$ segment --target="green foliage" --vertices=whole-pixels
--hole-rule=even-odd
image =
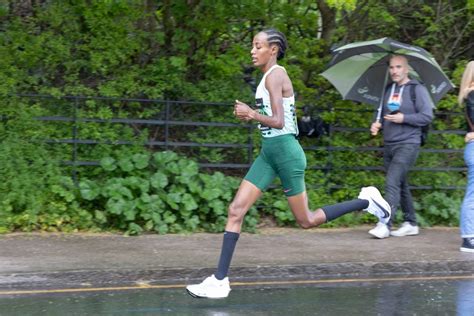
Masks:
[[[325,1],[327,2],[329,6],[339,9],[346,9],[350,11],[351,10],[355,9],[357,2],[356,0],[329,0]]]
[[[88,202],[83,206],[95,212],[95,219],[102,223],[102,227],[118,229],[124,231],[128,234],[139,234],[143,232],[153,231],[162,234],[168,233],[189,232],[203,230],[211,232],[221,232],[225,226],[227,215],[227,208],[239,183],[238,179],[226,176],[218,171],[212,174],[200,173],[196,161],[183,158],[173,152],[165,151],[152,154],[146,152],[138,153],[131,156],[118,153],[114,156],[105,157],[101,159],[102,174],[93,179],[82,179],[79,185],[82,198]],[[254,231],[258,220],[257,213],[252,209],[246,217],[244,227],[248,231]]]
[[[220,231],[225,223],[225,210],[238,181],[218,173],[210,175],[196,172],[196,164],[176,157],[160,168],[151,151],[144,152],[141,144],[147,140],[160,141],[161,127],[110,123],[112,118],[163,119],[163,104],[101,100],[73,101],[58,97],[72,95],[228,102],[229,106],[217,108],[199,107],[175,110],[173,119],[213,122],[229,122],[232,100],[239,99],[252,104],[253,92],[244,79],[258,81],[261,75],[250,62],[250,42],[257,31],[266,27],[276,27],[287,35],[289,47],[283,63],[292,79],[299,107],[307,105],[334,127],[369,128],[373,109],[342,100],[336,90],[320,75],[330,58],[329,46],[390,36],[400,41],[422,46],[432,53],[457,86],[467,60],[472,59],[472,1],[343,1],[339,0],[286,2],[282,1],[192,1],[20,1],[6,0],[0,6],[0,97],[0,141],[0,175],[4,181],[0,185],[0,231],[32,230],[117,229],[133,234],[147,231],[170,232],[204,230]],[[383,171],[345,170],[350,167],[382,166],[381,151],[328,151],[325,146],[356,148],[360,146],[379,147],[382,143],[381,137],[373,138],[366,132],[337,132],[318,140],[303,138],[308,162],[306,177],[309,200],[313,208],[356,197],[358,187],[369,185],[384,186]],[[258,153],[259,135],[250,129],[193,127],[189,129],[177,128],[169,130],[171,141],[242,144],[252,137],[254,157]],[[433,216],[461,201],[459,191],[444,191],[445,199],[430,196],[441,191],[416,190],[414,194],[417,201],[429,201],[435,205],[423,204],[418,213],[425,225],[457,225],[455,216]],[[447,114],[461,111],[454,90],[438,104],[433,130],[465,130],[464,116]],[[257,207],[263,216],[273,216],[279,225],[296,225],[283,195],[277,189],[264,194]],[[249,160],[247,148],[228,149],[196,147],[185,154],[202,162],[224,162],[245,163]],[[464,186],[465,177],[463,173],[415,171],[411,174],[413,185]],[[460,153],[433,153],[422,150],[416,167],[465,166]],[[462,150],[463,136],[454,132],[447,134],[431,134],[426,148]],[[78,144],[74,148],[78,160],[90,161],[101,160],[101,167],[65,167],[59,162],[70,160],[73,145],[61,141],[71,139],[72,129],[79,139],[98,142],[94,145]],[[326,225],[349,225],[374,221],[368,214],[354,213]],[[13,98],[18,93],[39,93],[55,96],[52,100]],[[258,215],[253,208],[246,217],[246,227],[250,230],[257,226]],[[77,117],[76,121],[39,122],[34,117]],[[81,196],[69,179],[73,170],[81,180]],[[119,139],[131,144],[119,147]],[[334,167],[330,173],[323,167]],[[321,10],[327,3],[329,11]]]
[[[76,197],[76,192],[70,176],[65,176],[65,171],[58,165],[58,161],[53,159],[54,153],[39,141],[31,141],[31,139],[19,137],[18,128],[29,128],[21,134],[33,137],[42,127],[30,120],[27,111],[23,111],[18,120],[9,120],[0,126],[1,143],[0,152],[0,203],[0,232],[6,232],[18,230],[25,231],[43,230],[48,231],[62,231],[91,230],[95,228],[95,224],[89,213],[80,207]]]
[[[457,226],[459,222],[460,209],[462,198],[461,193],[453,194],[449,194],[437,191],[438,192],[431,192],[427,194],[421,199],[417,200],[415,204],[415,208],[417,211],[417,216],[418,220],[422,226],[444,225],[453,226]]]

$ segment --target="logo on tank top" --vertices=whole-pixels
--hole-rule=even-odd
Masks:
[[[269,112],[268,114],[267,107],[269,106],[264,105],[263,100],[263,98],[257,98],[256,101],[256,108],[258,109],[258,113],[262,115],[268,116]],[[267,136],[271,134],[271,128],[260,123],[259,122],[258,127],[263,135],[261,136]]]
[[[296,108],[294,104],[291,104],[290,107],[290,111],[292,114],[293,119],[293,123],[294,123],[296,127],[297,125],[297,121]]]

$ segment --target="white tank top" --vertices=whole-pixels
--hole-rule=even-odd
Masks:
[[[262,136],[268,138],[288,134],[298,135],[298,130],[296,116],[295,100],[294,95],[290,97],[283,97],[284,121],[284,127],[281,129],[272,128],[258,123],[258,128],[260,129]],[[273,65],[263,76],[257,88],[255,96],[256,100],[256,106],[260,114],[270,116],[272,116],[272,111],[269,92],[265,87],[265,81],[268,74],[277,67],[282,69],[286,72],[284,67],[277,65]]]

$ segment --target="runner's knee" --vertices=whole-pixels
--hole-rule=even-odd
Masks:
[[[228,210],[228,221],[234,222],[238,223],[238,222],[242,223],[246,212],[245,206],[240,204],[234,201],[229,205]]]

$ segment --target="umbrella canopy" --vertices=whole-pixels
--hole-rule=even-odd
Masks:
[[[382,38],[376,40],[352,43],[332,50],[333,57],[327,68],[321,75],[330,81],[340,93],[344,99],[357,101],[380,106],[383,100],[383,96],[388,79],[388,65],[391,54],[402,55],[407,58],[410,68],[409,76],[413,79],[417,79],[425,84],[435,105],[454,86],[430,53],[420,47],[402,43],[389,38]]]

